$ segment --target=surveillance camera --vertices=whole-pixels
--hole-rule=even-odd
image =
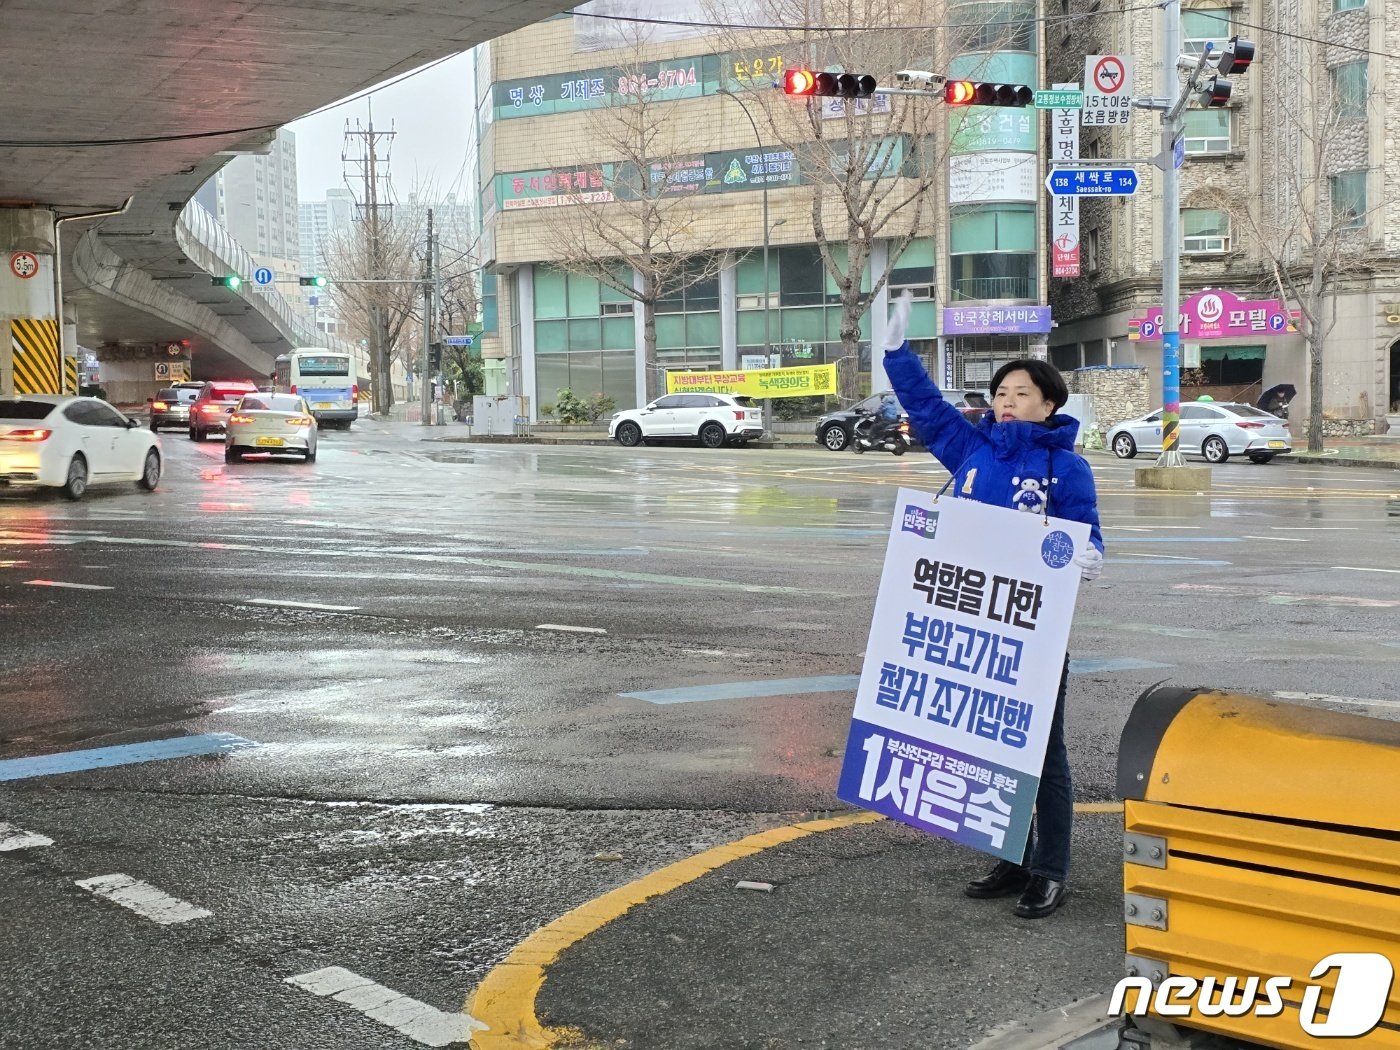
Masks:
[[[945,78],[941,75],[926,71],[908,69],[897,71],[894,75],[896,83],[903,86],[920,85],[926,86],[930,84],[943,82]]]

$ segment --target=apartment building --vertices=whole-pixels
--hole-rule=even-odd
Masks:
[[[1184,400],[1203,393],[1251,401],[1280,383],[1298,390],[1290,412],[1296,435],[1309,407],[1310,362],[1294,284],[1307,288],[1314,258],[1324,261],[1325,289],[1318,321],[1326,330],[1321,393],[1329,432],[1374,433],[1400,408],[1400,174],[1400,114],[1390,101],[1400,96],[1400,70],[1383,59],[1400,41],[1400,12],[1375,0],[1186,0],[1181,17],[1183,52],[1196,55],[1210,42],[1221,48],[1236,34],[1257,43],[1253,67],[1234,81],[1228,106],[1187,110],[1181,178],[1181,284]],[[1051,282],[1050,299],[1058,324],[1050,338],[1050,358],[1061,368],[1090,364],[1146,365],[1159,398],[1161,340],[1144,336],[1143,320],[1160,311],[1162,243],[1160,180],[1142,167],[1143,187],[1132,197],[1088,199],[1080,206],[1081,275]],[[1162,15],[1098,0],[1073,0],[1064,8],[1072,20],[1047,22],[1045,41],[1051,80],[1080,81],[1084,54],[1117,54],[1133,58],[1135,96],[1176,96],[1177,81],[1162,72]],[[1158,115],[1138,110],[1125,130],[1083,128],[1081,151],[1085,157],[1148,158],[1162,151]]]

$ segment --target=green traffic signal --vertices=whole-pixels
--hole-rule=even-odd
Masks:
[[[313,276],[300,276],[299,283],[302,286],[320,288],[326,287],[327,282],[327,278],[318,274]]]
[[[212,284],[216,286],[221,286],[236,291],[241,287],[242,281],[241,277],[236,274],[230,274],[223,276],[216,276],[212,278]]]

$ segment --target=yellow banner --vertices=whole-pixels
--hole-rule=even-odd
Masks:
[[[671,371],[666,374],[667,393],[722,393],[759,399],[835,395],[837,391],[836,365],[721,372],[687,372]]]

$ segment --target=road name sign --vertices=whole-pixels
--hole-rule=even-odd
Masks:
[[[1137,172],[1130,168],[1075,168],[1051,170],[1045,181],[1046,189],[1055,196],[1072,195],[1076,196],[1095,195],[1130,195],[1136,192],[1139,182]]]
[[[445,337],[442,341],[445,345],[456,346],[464,346],[469,347],[473,345],[475,338],[471,335],[461,335],[459,336],[451,336]]]
[[[1082,109],[1084,105],[1084,92],[1077,90],[1037,90],[1033,97],[1033,107],[1039,109]]]

